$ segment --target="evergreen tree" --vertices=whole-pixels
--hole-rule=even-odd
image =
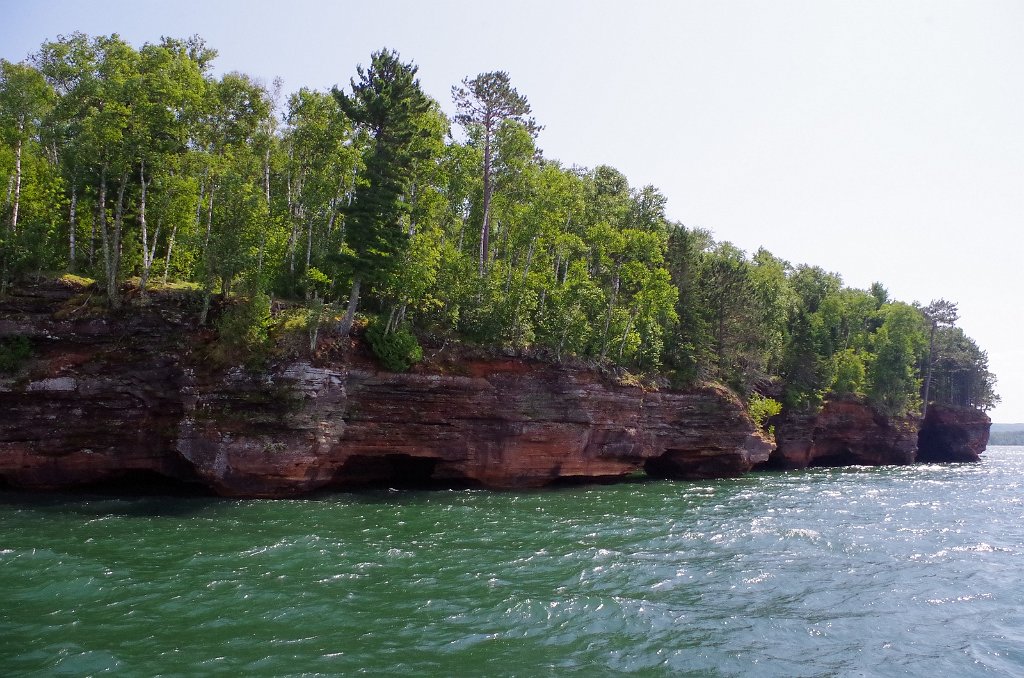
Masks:
[[[483,159],[483,189],[482,218],[479,249],[479,275],[484,274],[490,254],[491,204],[494,193],[493,168],[494,162],[493,146],[494,136],[502,122],[512,120],[520,122],[534,136],[539,129],[533,119],[528,117],[531,111],[528,101],[512,87],[508,73],[504,71],[494,71],[480,74],[473,79],[465,78],[461,87],[452,87],[452,94],[457,110],[455,121],[465,126],[478,125],[482,130],[484,148]]]
[[[922,400],[922,417],[926,415],[928,406],[934,366],[937,359],[936,348],[936,333],[940,327],[951,327],[959,317],[957,304],[944,299],[934,300],[926,307],[922,311],[930,326],[929,339],[929,348]]]
[[[417,156],[423,152],[417,148],[417,140],[430,133],[421,126],[421,118],[430,110],[431,102],[422,91],[416,76],[418,68],[411,63],[403,63],[396,51],[382,50],[372,54],[369,68],[357,67],[358,78],[351,81],[351,93],[347,94],[335,87],[332,91],[340,107],[351,120],[368,135],[370,140],[363,158],[364,174],[355,191],[352,204],[348,211],[345,238],[346,247],[339,259],[350,272],[352,283],[348,306],[340,327],[343,337],[350,331],[359,302],[362,284],[381,281],[392,268],[407,245],[409,236],[401,221],[408,211],[408,204],[405,200]]]

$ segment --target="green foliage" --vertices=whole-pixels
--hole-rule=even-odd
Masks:
[[[936,357],[930,401],[987,410],[997,405],[1000,399],[995,390],[995,377],[988,369],[988,355],[959,327],[938,327],[935,339]]]
[[[349,225],[344,234],[349,254],[342,260],[354,277],[369,281],[379,281],[396,266],[408,243],[409,236],[402,221],[408,210],[408,203],[403,200],[411,178],[413,164],[422,151],[414,142],[423,135],[422,120],[431,108],[431,104],[420,88],[415,65],[401,62],[398,52],[383,50],[373,53],[369,68],[357,67],[358,78],[351,81],[351,95],[334,88],[333,94],[343,112],[373,140],[364,151],[364,180],[355,187],[352,206],[348,210]]]
[[[359,151],[352,125],[332,95],[303,88],[288,98],[286,126],[280,139],[279,160],[291,209],[280,216],[291,232],[286,245],[288,265],[287,284],[281,289],[288,292],[297,281],[310,294],[310,279],[301,277],[302,269],[310,266],[324,272],[330,268],[330,254],[340,249],[344,237],[336,228],[340,211],[338,202],[343,192],[353,190],[360,164]],[[328,292],[319,281],[313,284],[313,293],[323,296]],[[272,143],[264,153],[271,156],[275,148]]]
[[[257,293],[226,308],[217,323],[219,357],[226,362],[241,362],[251,367],[257,367],[265,363],[269,358],[271,346],[270,331],[272,324],[270,298],[266,294]]]
[[[475,79],[464,78],[461,87],[452,87],[452,94],[457,112],[454,120],[465,127],[472,141],[482,146],[482,191],[480,209],[480,236],[478,250],[478,274],[483,276],[489,268],[492,253],[491,226],[501,206],[491,204],[496,192],[507,200],[513,200],[518,186],[509,184],[528,167],[533,148],[533,140],[539,128],[532,118],[527,117],[531,110],[527,100],[512,87],[507,73],[502,70],[479,74]]]
[[[868,397],[877,408],[886,413],[899,416],[918,411],[921,400],[920,392],[921,380],[916,367],[927,351],[928,342],[925,319],[919,310],[909,305],[897,302],[885,305],[881,310],[883,322],[872,338],[872,347],[875,357],[868,369],[869,382]]]
[[[831,392],[839,396],[863,396],[867,375],[866,364],[868,355],[848,348],[836,355],[833,381],[831,387]]]
[[[32,351],[31,343],[27,337],[19,335],[0,339],[0,374],[12,374],[18,371],[27,361],[31,357]]]
[[[540,319],[538,330],[542,343],[554,348],[556,358],[561,359],[563,355],[586,355],[589,346],[595,345],[597,328],[593,321],[605,304],[605,298],[601,289],[587,273],[585,262],[577,260],[569,266],[561,283],[556,285],[547,297],[543,313]]]
[[[782,404],[776,400],[771,398],[762,396],[756,392],[752,392],[748,400],[748,411],[756,426],[767,433],[773,433],[765,425],[768,419],[779,414],[782,410]]]
[[[208,244],[205,265],[209,279],[219,278],[222,291],[229,293],[235,280],[242,276],[247,277],[258,287],[263,287],[256,279],[261,231],[267,220],[267,207],[257,187],[241,173],[232,169],[225,173],[220,191],[222,197],[232,208],[216,211]]]
[[[571,168],[543,157],[528,103],[503,71],[484,73],[453,88],[456,116],[451,121],[421,89],[415,65],[386,50],[374,53],[368,67],[358,66],[348,91],[302,89],[290,95],[239,72],[213,76],[215,53],[200,38],[166,39],[136,48],[116,35],[92,37],[76,33],[44,44],[26,64],[0,63],[0,175],[8,179],[0,208],[0,295],[11,282],[46,271],[95,277],[115,304],[126,280],[197,289],[204,321],[218,287],[227,305],[217,325],[222,337],[215,351],[223,361],[257,364],[278,349],[293,355],[316,349],[320,325],[343,294],[350,298],[341,328],[347,333],[360,305],[383,320],[372,324],[366,337],[388,369],[408,369],[420,356],[416,335],[443,341],[468,341],[561,360],[574,357],[639,374],[661,371],[677,386],[715,379],[745,398],[771,383],[787,409],[813,410],[829,395],[864,397],[887,412],[906,413],[919,405],[922,377],[930,400],[988,408],[998,401],[986,353],[953,325],[956,305],[940,300],[922,311],[893,301],[879,282],[866,291],[847,288],[838,276],[814,266],[793,266],[762,249],[751,255],[703,230],[667,221],[665,196],[653,186],[635,187],[614,167]],[[270,332],[267,291],[300,304]],[[451,125],[462,124],[465,140],[452,140]],[[252,296],[231,304],[238,289]]]
[[[404,372],[423,359],[422,350],[416,337],[407,327],[398,327],[387,333],[384,323],[375,318],[367,327],[365,336],[371,348],[383,367],[389,371],[396,372]]]
[[[327,276],[327,275],[314,266],[309,268],[306,273],[305,287],[312,293],[312,296],[319,298],[325,296],[333,283]]]
[[[311,353],[316,350],[320,327],[325,315],[325,306],[321,298],[315,297],[308,304],[306,323],[306,328],[309,340],[309,349]]]
[[[521,95],[512,87],[508,73],[501,70],[480,74],[473,79],[463,78],[462,87],[453,87],[452,92],[457,110],[456,121],[464,125],[479,125],[489,128],[505,120],[514,120],[522,122],[532,131],[536,129],[536,125],[532,119],[528,118],[530,107],[525,97]]]
[[[748,390],[750,381],[757,376],[751,369],[757,360],[756,335],[758,317],[751,265],[743,252],[729,243],[720,243],[699,257],[697,279],[705,325],[709,330],[714,353],[716,358],[715,375],[741,392]]]
[[[840,342],[837,321],[842,318],[842,307],[838,297],[842,288],[842,282],[838,275],[828,273],[818,267],[798,266],[788,278],[795,298],[787,325],[787,338],[780,370],[784,386],[783,402],[789,408],[800,411],[809,411],[818,407],[834,378],[835,353],[845,347]]]

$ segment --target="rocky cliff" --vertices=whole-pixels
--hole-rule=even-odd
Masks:
[[[596,372],[519,359],[463,361],[453,370],[397,374],[380,372],[362,363],[283,360],[269,370],[215,369],[203,359],[207,334],[190,324],[188,300],[168,298],[119,318],[80,312],[91,304],[88,296],[52,285],[27,289],[0,303],[0,337],[23,336],[31,339],[32,355],[14,374],[0,378],[0,482],[17,488],[58,489],[104,482],[162,479],[205,486],[225,496],[291,496],[319,489],[368,485],[466,485],[496,488],[538,487],[561,481],[619,478],[637,472],[672,478],[703,478],[739,475],[767,459],[772,446],[759,435],[737,398],[712,384],[680,392],[623,385]]]
[[[974,462],[979,460],[988,443],[991,424],[991,419],[984,412],[970,408],[931,404],[928,408],[919,434],[917,460],[921,462]]]
[[[793,469],[817,466],[876,465],[909,464],[914,462],[917,448],[918,422],[916,418],[896,418],[883,415],[865,403],[854,399],[827,401],[819,412],[812,414],[784,414],[773,418],[771,423],[775,428],[777,446],[764,467],[775,469]]]
[[[28,337],[32,352],[12,373],[0,376],[0,486],[53,490],[113,482],[123,492],[141,483],[172,483],[232,496],[283,497],[324,489],[375,486],[464,486],[518,488],[622,478],[634,474],[687,479],[730,477],[758,468],[788,469],[821,466],[906,464],[916,461],[976,461],[987,443],[990,420],[980,411],[932,405],[925,420],[888,418],[857,399],[827,402],[817,414],[775,416],[776,448],[758,433],[738,399],[724,388],[709,384],[682,391],[623,384],[609,374],[518,358],[461,358],[402,374],[382,372],[350,350],[343,359],[278,359],[268,370],[216,367],[209,359],[214,332],[194,325],[195,310],[188,296],[163,295],[158,301],[115,318],[99,308],[89,293],[52,283],[24,289],[0,302],[0,349],[13,337]]]
[[[920,462],[943,462],[978,461],[987,444],[991,421],[985,413],[971,408],[962,408],[931,404],[923,421],[918,417],[899,418],[883,415],[861,399],[827,401],[819,412],[810,414],[785,413],[770,420],[775,429],[777,447],[760,469],[796,469],[817,466],[874,465],[899,465]]]

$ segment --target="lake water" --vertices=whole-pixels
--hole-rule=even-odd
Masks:
[[[710,482],[651,482],[515,493],[477,491],[379,492],[283,501],[0,494],[0,674],[5,675],[411,675],[637,675],[764,676],[1024,676],[1024,448],[991,448],[979,464],[808,470]]]

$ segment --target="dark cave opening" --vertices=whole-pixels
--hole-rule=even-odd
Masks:
[[[467,479],[441,473],[441,460],[429,457],[419,457],[407,454],[391,453],[380,455],[354,455],[345,461],[335,475],[336,481],[330,486],[341,489],[462,489],[476,487],[480,485]]]
[[[172,477],[147,469],[135,469],[124,471],[97,481],[80,485],[74,488],[73,492],[131,497],[158,496],[181,497],[201,497],[216,496],[212,489],[201,483]]]

